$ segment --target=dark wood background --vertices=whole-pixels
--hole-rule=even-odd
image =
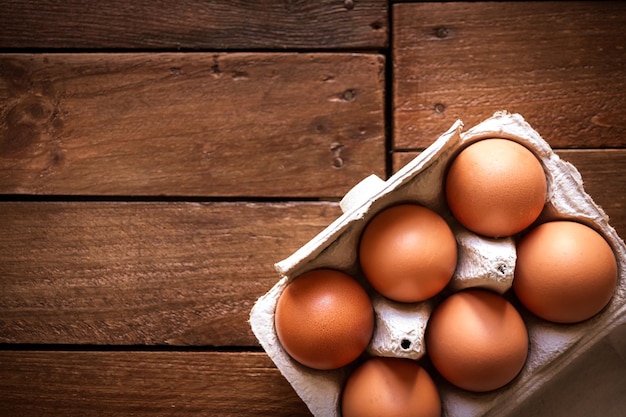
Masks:
[[[459,117],[471,126],[500,109],[521,113],[560,154],[580,169],[588,191],[605,210],[622,237],[626,232],[626,6],[620,2],[397,3],[379,0],[267,1],[100,1],[3,1],[0,16],[0,416],[169,415],[307,416],[307,409],[256,342],[247,321],[251,306],[279,279],[272,266],[305,243],[339,215],[338,199],[369,173],[387,177],[429,145]]]

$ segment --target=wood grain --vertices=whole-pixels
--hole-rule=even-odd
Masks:
[[[0,12],[0,46],[7,48],[78,48],[99,49],[103,48],[210,49],[309,49],[364,48],[377,49],[386,45],[388,32],[387,13],[387,2],[382,0],[336,1],[330,0],[312,1],[287,1],[275,0],[258,2],[242,1],[208,1],[139,0],[131,2],[120,0],[106,0],[91,4],[78,0],[11,0],[3,2]]]
[[[626,238],[626,149],[609,149],[605,150],[554,150],[561,158],[573,164],[578,170],[583,178],[585,190],[597,204],[601,206],[610,218],[610,223],[622,238]],[[394,152],[393,157],[393,168],[395,172],[419,154],[419,152]]]
[[[341,213],[336,203],[127,203],[86,202],[69,203],[4,202],[0,207],[0,343],[130,345],[259,346],[247,322],[253,303],[280,279],[272,264],[288,256],[322,230]]]
[[[39,416],[109,416],[132,415],[137,417],[182,415],[187,416],[310,416],[308,409],[264,353],[157,352],[0,351],[0,415],[7,417]]]
[[[626,2],[461,2],[396,4],[393,9],[394,30],[392,50],[394,61],[394,149],[424,149],[459,118],[471,127],[500,109],[522,114],[556,148],[624,147],[626,141]]]
[[[0,55],[0,193],[30,194],[96,195],[259,196],[317,197],[322,196],[341,196],[356,182],[373,172],[383,174],[385,169],[383,97],[384,61],[382,56],[373,54],[222,54],[130,53],[126,54],[30,54]]]

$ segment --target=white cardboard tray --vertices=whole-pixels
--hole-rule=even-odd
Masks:
[[[476,140],[493,137],[507,138],[522,143],[540,159],[547,177],[548,187],[547,202],[539,220],[572,219],[589,225],[602,234],[611,245],[618,262],[618,285],[609,305],[598,315],[582,323],[571,325],[553,324],[523,313],[529,334],[529,354],[524,368],[510,384],[498,390],[485,393],[470,393],[443,382],[438,385],[442,400],[443,415],[449,417],[473,417],[504,416],[516,408],[569,364],[626,321],[626,246],[609,223],[608,217],[584,190],[582,178],[576,168],[556,155],[545,140],[519,115],[503,111],[462,133],[463,124],[459,120],[433,144],[386,181],[372,175],[354,187],[341,201],[342,215],[292,255],[275,265],[281,278],[270,291],[258,299],[251,312],[250,323],[255,336],[280,371],[316,417],[339,417],[342,386],[352,369],[350,365],[334,371],[318,371],[300,365],[285,352],[277,338],[274,326],[274,310],[280,294],[290,281],[305,272],[322,267],[341,270],[357,278],[368,288],[359,269],[356,250],[363,227],[380,210],[402,201],[412,201],[430,208],[443,215],[453,228],[459,248],[459,260],[455,274],[448,289],[454,291],[470,287],[485,287],[503,294],[511,287],[515,265],[515,243],[512,238],[490,239],[473,234],[459,225],[449,213],[443,192],[443,179],[447,165],[459,149]],[[425,353],[424,330],[436,299],[414,304],[395,303],[368,290],[375,308],[376,327],[366,354],[420,359]],[[412,343],[407,350],[400,344],[405,339]]]

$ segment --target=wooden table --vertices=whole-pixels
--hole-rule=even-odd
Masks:
[[[619,2],[397,3],[375,0],[230,2],[121,0],[92,1],[5,1],[0,10],[0,363],[0,416],[170,415],[306,416],[309,412],[257,343],[247,321],[252,304],[279,279],[272,266],[313,237],[340,214],[338,199],[369,173],[387,177],[426,147],[460,117],[469,127],[500,109],[521,113],[561,155],[579,168],[589,192],[608,214],[621,236],[626,234],[626,6]],[[542,402],[545,411],[581,409],[573,397],[569,404]],[[613,391],[602,389],[610,406]]]

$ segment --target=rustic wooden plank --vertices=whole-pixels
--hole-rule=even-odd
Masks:
[[[0,54],[0,193],[92,195],[273,196],[341,196],[359,180],[373,172],[384,174],[384,116],[383,112],[384,58],[375,54],[280,54],[131,53],[123,54]]]
[[[5,0],[0,11],[0,46],[7,48],[100,48],[216,49],[353,48],[380,48],[386,46],[388,33],[387,2],[383,0],[336,1],[332,0],[308,1],[286,1],[278,0],[258,2],[238,1],[209,2],[198,0],[182,2],[170,0],[141,0],[130,2],[119,0],[106,0],[91,4],[78,0]]]
[[[156,352],[14,351],[0,351],[0,414],[7,417],[52,416],[110,416],[131,415],[140,417],[176,415],[195,416],[310,416],[308,409],[264,353]]]
[[[581,174],[586,192],[592,197],[597,204],[601,206],[610,218],[610,222],[622,238],[626,238],[626,149],[609,149],[595,150],[555,150],[558,155],[565,160],[571,162]],[[393,169],[396,171],[417,156],[420,152],[393,152]]]
[[[340,214],[338,203],[119,203],[97,202],[62,203],[0,202],[0,343],[127,345],[176,345],[259,346],[247,323],[253,303],[280,279],[272,264],[287,256],[316,235]]]
[[[394,103],[394,148],[399,149],[424,149],[458,118],[471,126],[490,116],[498,109],[522,114],[557,148],[571,147],[584,148],[625,146],[626,132],[626,54],[626,2],[447,2],[434,3],[396,4],[393,9]]]

